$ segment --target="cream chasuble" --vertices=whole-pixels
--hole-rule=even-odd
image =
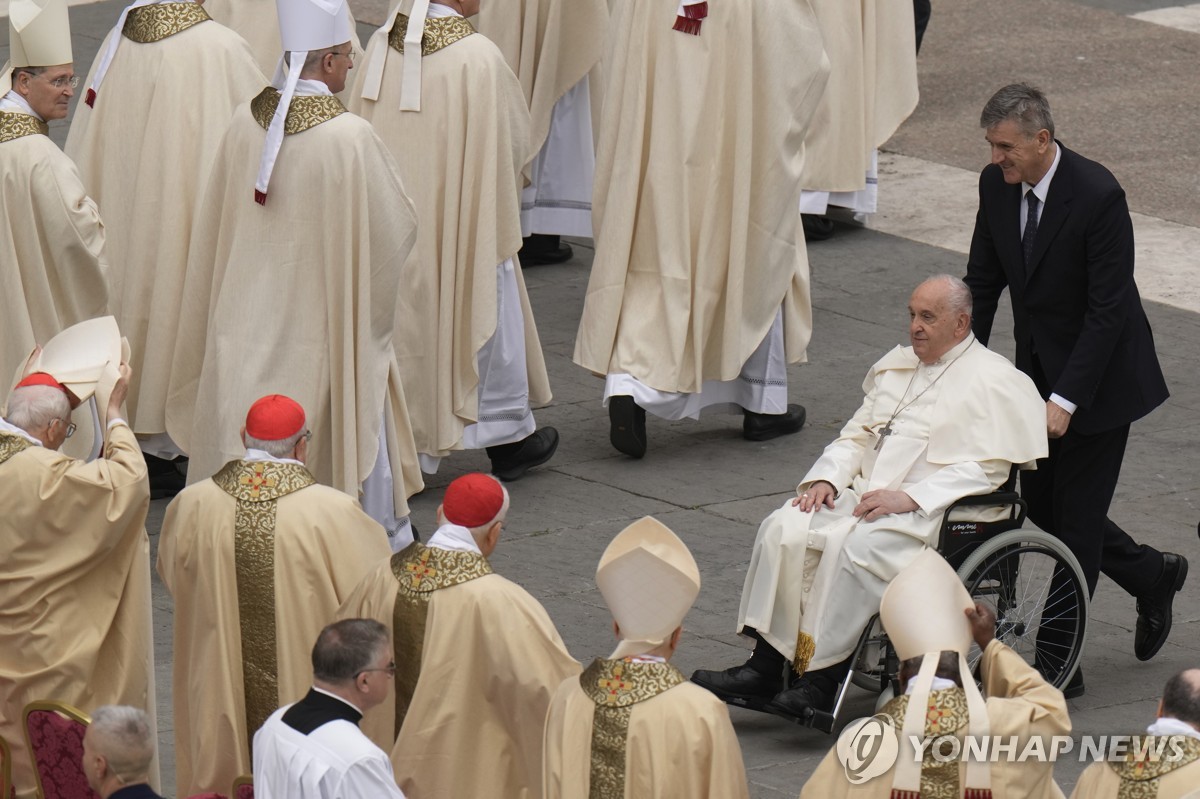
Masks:
[[[103,457],[88,464],[30,443],[16,435],[0,432],[0,540],[4,541],[4,578],[0,582],[0,697],[0,736],[11,746],[17,799],[33,799],[36,783],[21,727],[24,706],[34,700],[55,699],[87,711],[104,704],[129,704],[148,711],[153,735],[155,723],[149,544],[144,525],[150,501],[146,467],[134,435],[123,422],[111,426]],[[158,785],[157,759],[151,767],[151,783]]]
[[[875,149],[883,145],[917,106],[918,96],[914,18],[910,4],[893,0],[809,0],[815,13],[832,69],[829,81],[804,139],[805,155],[801,183],[805,190],[832,192],[851,192],[863,189]]]
[[[73,324],[108,313],[109,269],[105,253],[105,230],[95,203],[87,195],[75,164],[47,137],[48,127],[42,120],[28,114],[0,110],[0,207],[4,216],[0,224],[0,282],[0,381],[6,387],[34,349]]]
[[[868,620],[878,611],[880,598],[889,581],[925,547],[933,542],[944,508],[960,497],[991,492],[1007,481],[1012,463],[1025,464],[1047,454],[1044,404],[1033,383],[1005,358],[990,351],[969,336],[932,365],[922,365],[910,347],[896,347],[872,367],[864,383],[865,401],[799,484],[797,494],[818,480],[826,480],[839,492],[834,507],[803,514],[790,500],[764,520],[758,531],[741,598],[737,628],[752,627],[777,650],[790,658],[797,673],[834,665],[849,656]],[[902,490],[920,505],[917,511],[885,515],[869,523],[851,515],[864,492],[875,489]]]
[[[382,420],[391,468],[396,517],[408,516],[407,497],[423,487],[392,343],[402,266],[416,238],[416,217],[391,156],[365,120],[347,112],[332,95],[295,96],[286,119],[285,135],[265,206],[253,200],[267,126],[279,101],[279,92],[269,87],[238,109],[216,155],[205,195],[195,220],[168,399],[167,426],[172,439],[190,456],[189,482],[204,480],[244,451],[237,434],[250,403],[269,392],[285,393],[304,406],[312,433],[307,464],[317,480],[356,497],[377,460]]]
[[[672,30],[677,0],[625,0],[615,4],[609,41],[606,95],[599,141],[593,208],[596,251],[574,354],[575,362],[597,374],[626,373],[657,391],[696,393],[706,380],[732,381],[765,338],[782,306],[786,358],[791,363],[803,359],[811,331],[808,271],[798,212],[804,134],[829,70],[808,0],[725,0],[711,3],[699,36]]]
[[[367,66],[376,58],[385,58],[377,102],[362,98],[364,83],[369,83],[370,65],[358,70],[350,109],[368,119],[395,156],[419,217],[417,243],[409,256],[396,319],[395,345],[417,451],[437,458],[464,447],[464,428],[479,421],[479,352],[497,331],[497,265],[515,256],[521,245],[519,214],[520,172],[528,145],[529,116],[518,82],[494,45],[458,16],[428,18],[423,41],[421,109],[418,113],[398,110],[404,64],[403,39],[409,17],[399,13],[387,39],[376,37],[368,44]],[[524,327],[526,372],[530,405],[544,405],[552,399],[543,354],[520,268],[514,272]]]
[[[275,0],[205,0],[204,7],[214,20],[238,33],[248,43],[262,73],[271,79],[284,54],[281,42],[278,14]],[[357,25],[348,4],[345,11],[350,18],[350,27],[356,34],[351,40],[356,65],[361,64],[362,48],[357,35]],[[348,87],[336,96],[344,102],[348,102],[350,95]]]
[[[235,109],[260,91],[265,82],[244,39],[209,18],[203,6],[189,2],[150,5],[130,10],[124,27],[123,38],[91,108],[82,101],[77,107],[65,147],[105,217],[108,249],[113,266],[111,311],[131,343],[133,375],[128,402],[131,426],[137,434],[154,434],[166,431],[165,410],[183,289],[193,217],[201,199],[213,157]],[[85,85],[90,85],[107,44],[102,45]]]
[[[559,686],[548,712],[544,751],[544,798],[552,799],[737,799],[749,796],[740,747],[724,704],[710,693],[691,683],[671,664],[597,659],[578,677],[570,677]]]
[[[541,605],[519,586],[492,572],[485,558],[475,553],[446,550],[414,543],[367,576],[339,612],[340,618],[361,617],[378,619],[392,630],[396,664],[395,703],[387,702],[368,712],[360,725],[391,757],[398,783],[409,799],[494,796],[509,799],[535,799],[541,796],[542,740],[546,714],[554,689],[566,678],[579,673],[579,665],[566,651],[557,630]],[[470,754],[470,767],[464,767],[465,752]]]
[[[251,736],[277,707],[301,699],[312,682],[311,652],[314,641],[361,579],[391,554],[384,531],[346,494],[316,483],[306,468],[293,463],[233,460],[212,478],[188,487],[168,506],[158,550],[158,571],[174,600],[174,707],[178,795],[228,791],[235,778],[251,772]]]
[[[529,141],[523,164],[528,164],[541,150],[549,133],[554,105],[598,64],[603,54],[608,33],[608,9],[605,0],[508,0],[508,2],[482,2],[476,22],[479,32],[496,44],[511,69],[517,76],[532,119]]]
[[[984,652],[981,662],[990,736],[1002,740],[1017,739],[1016,754],[1023,752],[1031,739],[1043,737],[1048,751],[1050,736],[1069,734],[1071,725],[1063,695],[1043,679],[1023,658],[998,640],[993,640]],[[1008,762],[1002,756],[990,766],[991,799],[1062,799],[1063,794],[1053,779],[1053,762],[1038,762],[1033,757],[1024,762]],[[857,785],[851,785],[834,746],[802,787],[800,799],[888,799],[892,796],[893,770]],[[967,697],[960,687],[930,691],[925,733],[934,738],[947,734],[961,738],[967,731]],[[966,769],[966,762],[934,760],[931,747],[926,749],[920,772],[920,795],[922,799],[959,799]],[[902,728],[909,695],[893,698],[879,713],[889,718],[897,731]],[[841,734],[851,734],[859,726],[856,721]]]
[[[1071,799],[1200,799],[1200,739],[1183,736],[1173,736],[1167,741],[1146,735],[1135,744],[1144,747],[1142,757],[1132,751],[1122,760],[1110,762],[1095,762],[1084,771],[1071,794]],[[1156,760],[1149,753],[1160,751],[1164,754]]]

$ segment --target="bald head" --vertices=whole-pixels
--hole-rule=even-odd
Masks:
[[[121,786],[146,782],[155,750],[155,743],[147,714],[136,707],[110,705],[96,709],[84,738],[83,768],[92,788],[105,797]]]
[[[1164,689],[1160,711],[1160,715],[1181,720],[1200,731],[1200,669],[1193,668],[1182,671],[1169,679]]]

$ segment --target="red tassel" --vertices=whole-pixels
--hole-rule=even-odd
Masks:
[[[893,789],[891,793],[891,799],[920,799],[919,791],[909,791],[897,789]]]
[[[256,189],[255,192],[255,202],[261,205],[265,205],[267,197],[266,192],[263,192]]]
[[[96,91],[90,87],[87,92],[85,100],[86,104],[90,107],[94,107],[94,103],[96,98]]]
[[[677,16],[676,20],[673,26],[673,30],[691,35],[699,35],[701,27],[701,20],[697,19],[690,19],[684,16]]]
[[[708,16],[708,2],[702,2],[692,5],[684,5],[684,14],[688,19],[701,20]]]
[[[992,799],[992,791],[989,789],[967,788],[964,795],[964,799]]]

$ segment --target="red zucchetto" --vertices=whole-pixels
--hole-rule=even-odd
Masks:
[[[260,398],[251,405],[246,418],[246,434],[261,441],[278,441],[290,438],[301,431],[305,424],[305,414],[303,409],[295,400],[283,395],[274,394]]]
[[[443,515],[448,522],[467,528],[476,528],[494,521],[504,506],[504,490],[497,479],[488,475],[480,473],[470,473],[456,479],[447,487],[443,500]]]
[[[47,386],[55,388],[61,391],[65,394],[68,394],[67,389],[52,376],[45,372],[34,372],[23,379],[17,384],[15,388],[21,388],[31,386]]]

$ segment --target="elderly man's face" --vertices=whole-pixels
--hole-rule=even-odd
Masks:
[[[1025,182],[1035,186],[1046,173],[1053,159],[1053,153],[1050,147],[1052,139],[1048,131],[1043,129],[1033,136],[1026,136],[1016,120],[1005,120],[987,129],[985,136],[991,148],[991,163],[1000,166],[1006,184],[1017,184]]]
[[[99,792],[103,779],[104,762],[102,757],[95,749],[93,741],[94,736],[90,728],[85,733],[83,739],[83,752],[81,765],[89,785],[93,791]]]
[[[48,67],[39,76],[28,73],[20,73],[15,89],[25,98],[34,111],[47,121],[65,118],[68,112],[70,100],[74,93],[71,82],[74,75],[72,63]]]
[[[330,91],[336,94],[344,90],[348,79],[348,71],[353,68],[353,49],[351,43],[347,42],[337,47],[331,56],[326,56],[326,59],[332,58],[332,64],[331,69],[325,81]]]
[[[935,362],[966,337],[969,327],[969,316],[964,313],[955,313],[949,304],[945,287],[936,283],[926,283],[918,287],[911,296],[909,305],[910,321],[910,340],[915,353],[922,362],[930,364]]]

